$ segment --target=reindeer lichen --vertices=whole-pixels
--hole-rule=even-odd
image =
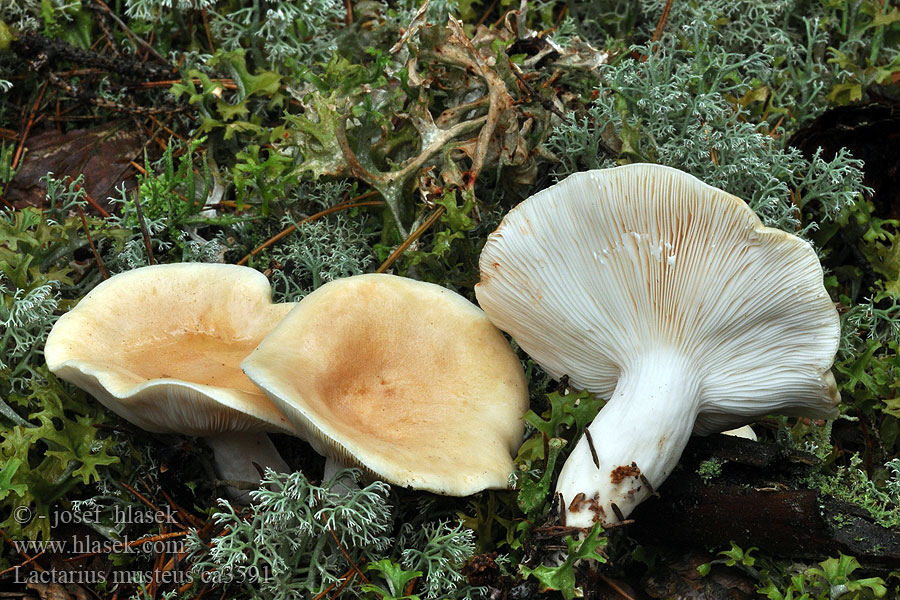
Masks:
[[[384,560],[382,574],[387,577],[399,563],[407,570],[420,572],[425,576],[418,586],[424,598],[469,598],[473,592],[459,574],[460,567],[474,552],[472,532],[458,524],[440,520],[415,527],[395,523],[396,508],[387,483],[375,482],[362,487],[346,483],[358,481],[359,472],[351,469],[338,472],[331,480],[319,485],[313,484],[300,472],[281,474],[267,471],[258,490],[250,492],[254,503],[246,512],[237,512],[227,501],[222,501],[214,519],[222,532],[211,540],[203,539],[196,529],[189,534],[194,560],[193,571],[209,581],[262,591],[266,598],[279,599],[309,597],[336,589],[345,597],[358,596],[360,588],[373,583],[355,569],[362,565],[374,565]],[[391,587],[385,580],[376,589]],[[370,578],[379,571],[367,569]]]

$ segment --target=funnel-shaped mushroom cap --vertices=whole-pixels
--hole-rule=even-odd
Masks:
[[[839,318],[823,284],[823,274],[813,249],[798,237],[765,226],[743,201],[672,168],[643,164],[575,174],[513,208],[489,239],[480,258],[482,279],[475,292],[486,314],[554,377],[568,375],[570,384],[611,398],[571,456],[560,477],[558,489],[570,505],[570,525],[589,526],[592,518],[614,521],[611,511],[624,514],[672,471],[691,432],[705,434],[735,427],[772,412],[832,418],[839,398],[830,370],[839,340]]]
[[[206,436],[229,432],[294,431],[285,418],[239,368],[239,364],[295,304],[271,304],[271,288],[265,276],[251,268],[222,264],[186,263],[145,267],[121,273],[98,285],[55,324],[48,338],[44,352],[49,369],[58,376],[86,390],[111,410],[147,431]]]
[[[262,388],[319,452],[348,464],[359,465],[391,483],[451,495],[466,495],[488,488],[504,488],[514,467],[512,459],[522,436],[528,397],[523,368],[504,337],[475,306],[456,293],[436,285],[389,275],[369,274],[331,281],[306,297],[241,365],[249,377]]]

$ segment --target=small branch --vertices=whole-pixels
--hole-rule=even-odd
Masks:
[[[165,80],[159,80],[142,82],[134,84],[133,87],[144,88],[154,88],[163,87],[167,88],[173,86],[171,85],[182,83],[183,79],[167,79]],[[239,89],[232,78],[211,78],[210,81],[219,85],[228,90],[234,90]],[[189,80],[196,85],[202,84],[199,78],[193,78]]]
[[[175,511],[187,524],[189,526],[199,529],[204,526],[204,522],[199,519],[182,508],[177,504],[174,501],[164,490],[159,490],[167,502]]]
[[[18,144],[11,166],[11,170],[15,171],[18,167],[30,129],[35,123],[35,116],[40,104],[43,99],[49,81],[45,81],[31,110]]]
[[[445,206],[438,206],[436,210],[432,213],[426,221],[411,234],[393,251],[376,271],[376,273],[383,273],[407,250],[409,246],[430,228],[440,217],[445,211]]]
[[[440,129],[438,134],[429,146],[407,164],[401,170],[390,173],[394,179],[404,179],[412,174],[420,168],[433,156],[439,152],[451,141],[457,137],[473,131],[477,129],[487,122],[489,116],[483,116],[470,120],[459,123],[448,129]]]
[[[135,190],[134,202],[136,213],[139,223],[143,239],[148,256],[148,261],[150,265],[157,264],[156,263],[153,253],[150,233],[145,221],[142,210],[139,198],[139,191]]]
[[[601,573],[598,576],[618,594],[623,598],[627,600],[636,600],[628,594],[616,583],[611,579]]]
[[[337,125],[335,131],[335,137],[341,149],[343,157],[349,168],[353,176],[363,180],[372,185],[385,182],[384,176],[380,174],[378,175],[372,173],[362,166],[351,147],[347,137],[345,124],[348,114],[337,118]]]
[[[348,562],[350,566],[354,569],[356,573],[365,584],[370,584],[369,580],[364,575],[359,567],[352,559],[346,551],[332,528],[328,526],[328,530],[343,555]]]
[[[254,249],[236,264],[243,265],[247,263],[249,259],[258,254],[263,250],[271,246],[291,233],[296,230],[298,225],[307,223],[336,212],[357,207],[378,206],[382,206],[386,203],[380,200],[372,201],[358,202],[350,204],[340,204],[310,216],[300,221],[295,225],[291,225],[262,244]],[[370,192],[359,197],[361,198],[370,197],[378,192]]]
[[[343,590],[353,579],[356,574],[356,571],[352,571],[348,577],[344,579],[333,595],[332,594],[331,600],[335,600],[340,597]]]
[[[586,426],[583,431],[586,440],[587,440],[592,459],[597,469],[601,468],[599,460],[592,438],[589,428]]]
[[[109,275],[105,269],[101,259],[93,242],[84,213],[80,206],[76,206],[78,212],[86,235],[87,240],[97,263],[99,269],[104,280],[108,279]]]
[[[152,509],[156,512],[163,512],[159,507],[151,502],[141,493],[131,486],[123,482],[119,482],[119,484],[133,495],[139,500]]]
[[[476,100],[455,106],[446,109],[433,121],[438,128],[444,128],[449,125],[459,123],[458,119],[466,113],[480,108],[490,100],[486,97],[481,97]]]
[[[353,8],[351,0],[345,0],[346,14],[345,21],[345,25],[349,26],[353,24]]]
[[[93,197],[88,194],[86,189],[74,180],[71,176],[67,176],[66,178],[68,185],[74,185],[75,189],[84,192],[85,199],[103,218],[109,218],[110,215]]]
[[[479,19],[475,24],[476,29],[482,25],[497,5],[498,0],[493,0],[490,6],[484,11],[482,15]]]
[[[94,5],[105,11],[108,15],[123,31],[128,38],[133,42],[143,47],[159,60],[168,66],[168,61],[162,56],[149,44],[130,30],[127,26],[102,0],[93,0]]]
[[[0,534],[10,547],[15,549],[17,553],[26,559],[26,561],[16,566],[11,567],[1,572],[0,571],[0,576],[17,569],[30,563],[34,562],[34,568],[41,573],[45,570],[37,563],[35,561],[46,552],[42,551],[34,556],[30,556],[25,552],[14,544],[4,529],[0,528]]]
[[[201,9],[201,17],[203,22],[204,30],[207,39],[209,51],[213,51],[215,47],[212,37],[211,30],[208,17],[207,9]]]
[[[341,585],[335,593],[335,597],[339,595],[344,586],[356,575],[355,569],[351,567],[351,568],[344,572],[338,579],[341,583]],[[320,600],[326,596],[330,591],[336,587],[337,582],[333,582],[311,599],[314,600]]]
[[[673,0],[667,0],[657,24],[656,28],[650,42],[656,42],[660,40],[668,18],[673,2]]]

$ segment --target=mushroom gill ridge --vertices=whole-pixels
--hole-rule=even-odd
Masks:
[[[490,283],[478,285],[479,301],[490,296],[505,308],[487,311],[499,328],[511,332],[523,348],[542,343],[541,331],[562,324],[559,365],[550,358],[545,366],[557,377],[566,373],[577,386],[592,389],[627,363],[638,347],[673,347],[692,356],[703,365],[733,364],[736,369],[745,369],[741,357],[783,340],[779,358],[790,363],[797,358],[798,345],[790,342],[824,330],[822,337],[836,336],[839,326],[830,300],[821,283],[822,273],[814,251],[806,242],[779,230],[766,228],[744,202],[674,169],[651,165],[661,184],[651,187],[652,177],[599,177],[593,172],[576,174],[556,185],[552,193],[540,192],[511,211],[494,234],[481,261],[482,271],[490,277]],[[598,363],[586,372],[570,372],[566,358],[580,345],[592,350]],[[794,313],[801,304],[823,310],[823,318],[775,320],[772,316]],[[829,363],[836,350],[836,341],[814,352]],[[521,220],[530,223],[527,234],[511,236]],[[718,396],[713,377],[710,392]],[[784,286],[786,273],[795,280]]]

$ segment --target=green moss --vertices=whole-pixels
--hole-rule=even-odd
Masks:
[[[709,484],[712,480],[721,476],[723,463],[719,459],[711,458],[700,463],[697,473],[706,484]]]

